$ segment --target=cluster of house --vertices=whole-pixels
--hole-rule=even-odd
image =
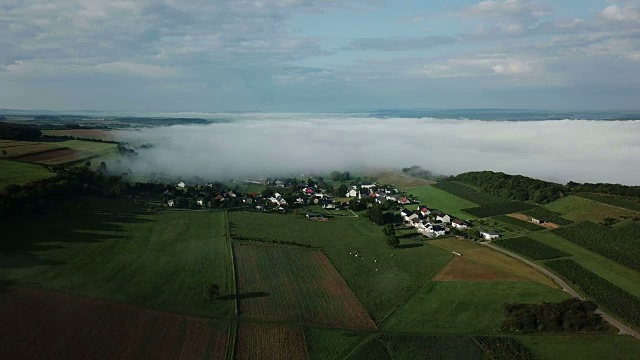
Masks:
[[[469,228],[470,224],[462,220],[454,218],[436,209],[430,209],[426,206],[418,206],[415,212],[404,208],[401,211],[401,216],[406,225],[415,227],[418,232],[428,237],[436,237],[445,235],[449,230],[448,226],[450,226],[462,230]]]
[[[416,211],[412,211],[405,208],[401,209],[401,217],[406,226],[412,226],[420,233],[431,238],[442,236],[449,232],[451,227],[460,230],[464,230],[469,229],[472,225],[466,221],[455,218],[436,209],[430,209],[426,206],[422,205],[417,207]],[[500,236],[498,233],[490,231],[481,231],[480,234],[484,239],[491,240]]]
[[[362,199],[367,197],[375,199],[376,203],[383,204],[388,201],[404,205],[414,203],[419,203],[417,200],[411,199],[405,196],[401,195],[397,189],[379,187],[374,184],[367,184],[369,185],[352,186],[352,189],[345,194],[345,197]]]

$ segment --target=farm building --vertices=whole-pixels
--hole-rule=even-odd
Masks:
[[[181,181],[175,185],[179,188],[185,188],[186,186],[186,184],[182,181]]]
[[[171,199],[167,201],[167,205],[170,207],[172,207],[176,204],[175,203],[173,199]]]
[[[357,190],[353,189],[351,190],[345,194],[345,197],[357,197],[359,194]]]
[[[462,220],[458,219],[456,219],[452,221],[451,224],[453,227],[461,230],[466,229],[468,228],[468,224]]]
[[[309,219],[323,219],[323,215],[316,213],[307,213],[306,216]]]
[[[204,199],[197,199],[196,202],[197,205],[200,206],[204,206]]]
[[[451,217],[449,215],[443,214],[442,215],[438,215],[436,216],[436,220],[441,221],[443,223],[450,223],[451,221]]]
[[[489,240],[500,237],[500,234],[496,232],[490,231],[486,231],[488,232],[480,232],[480,235],[485,239]]]
[[[542,224],[546,223],[546,221],[542,219],[538,218],[531,218],[531,222],[539,225]]]

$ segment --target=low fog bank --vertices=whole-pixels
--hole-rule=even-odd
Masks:
[[[122,165],[139,174],[164,173],[180,178],[199,177],[222,179],[231,177],[284,175],[308,172],[321,173],[335,170],[399,168],[416,165],[444,175],[476,170],[490,170],[523,175],[564,183],[570,180],[580,182],[605,182],[640,185],[640,121],[615,121],[571,120],[502,122],[464,120],[399,118],[387,119],[322,115],[302,118],[253,115],[238,121],[218,124],[162,127],[118,132],[118,140],[135,144],[152,143],[154,148],[137,150],[140,155]]]

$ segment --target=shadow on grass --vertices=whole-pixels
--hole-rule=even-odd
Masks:
[[[409,244],[402,244],[397,247],[400,249],[415,248],[424,246],[424,244],[420,243],[413,243]]]
[[[221,300],[234,300],[237,298],[241,300],[243,299],[258,298],[270,296],[270,293],[264,292],[247,292],[249,293],[237,294],[232,294],[221,296],[216,299]]]

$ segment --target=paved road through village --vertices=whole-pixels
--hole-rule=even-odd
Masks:
[[[482,242],[482,244],[512,257],[521,261],[538,270],[551,279],[560,286],[561,286],[563,290],[567,292],[572,296],[581,300],[585,300],[582,296],[574,290],[564,281],[556,275],[543,267],[537,264],[511,252],[488,243]],[[619,329],[621,334],[627,334],[632,336],[639,340],[640,340],[640,334],[606,313],[598,309],[596,313],[600,314],[604,320],[608,322],[615,327]]]

